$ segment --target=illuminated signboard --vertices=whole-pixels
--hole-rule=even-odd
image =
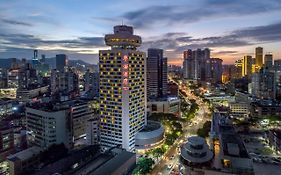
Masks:
[[[127,91],[129,89],[128,86],[128,57],[129,56],[125,55],[123,57],[123,63],[122,67],[123,67],[122,73],[123,79],[123,89]]]

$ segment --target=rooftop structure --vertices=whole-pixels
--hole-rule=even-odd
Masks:
[[[142,130],[137,133],[135,137],[136,143],[136,150],[140,153],[148,149],[155,148],[155,147],[160,145],[164,140],[164,129],[159,122],[149,120],[148,119],[147,124]]]
[[[213,154],[209,148],[204,138],[196,136],[192,136],[188,138],[186,143],[181,147],[181,152],[180,159],[183,164],[189,166],[198,166],[202,165],[202,166],[207,164],[210,163],[211,159],[213,158]]]

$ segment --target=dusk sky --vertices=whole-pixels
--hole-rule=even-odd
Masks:
[[[275,59],[281,59],[281,0],[187,0],[66,0],[0,0],[0,58],[8,58],[12,57],[23,58],[32,58],[32,49],[38,49],[41,54],[46,54],[47,58],[59,53],[63,53],[68,54],[70,59],[80,59],[92,63],[97,63],[98,58],[97,54],[99,49],[106,49],[103,38],[105,34],[113,32],[113,26],[123,23],[127,25],[132,25],[135,29],[135,34],[140,35],[143,41],[143,45],[140,49],[144,51],[149,47],[163,48],[170,64],[182,64],[182,52],[187,49],[192,49],[209,47],[212,51],[212,57],[218,57],[223,59],[225,64],[232,63],[246,54],[254,55],[255,46],[263,46],[265,52],[272,52]]]

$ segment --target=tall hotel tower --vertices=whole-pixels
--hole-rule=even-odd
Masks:
[[[128,151],[134,151],[135,147],[135,134],[143,128],[146,123],[146,96],[145,53],[137,50],[137,49],[141,44],[141,37],[133,34],[133,28],[125,25],[114,26],[114,34],[109,34],[105,36],[106,45],[111,46],[111,50],[103,50],[99,51],[100,88],[100,107],[101,127],[101,146],[108,148],[118,145],[120,145]]]

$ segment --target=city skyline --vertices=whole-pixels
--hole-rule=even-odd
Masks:
[[[279,20],[281,16],[281,2],[277,0],[270,0],[265,2],[261,2],[256,0],[243,1],[201,0],[196,2],[177,0],[179,1],[144,1],[137,0],[131,1],[120,1],[116,2],[110,1],[83,1],[63,1],[35,2],[29,0],[0,2],[0,35],[2,39],[0,41],[0,58],[21,57],[32,58],[33,49],[37,49],[42,53],[48,56],[53,56],[59,53],[64,53],[68,55],[70,59],[80,59],[92,63],[98,63],[98,50],[107,49],[103,40],[104,34],[109,33],[114,25],[122,24],[131,25],[136,29],[135,33],[143,38],[143,45],[140,50],[145,51],[149,48],[159,48],[164,49],[169,64],[174,64],[181,65],[183,61],[183,51],[189,49],[203,48],[207,47],[211,49],[212,53],[211,57],[217,57],[223,59],[223,64],[228,64],[233,63],[244,55],[254,55],[255,47],[260,46],[264,48],[264,53],[271,52],[274,59],[281,59],[281,50],[279,47],[281,44],[281,21]]]

